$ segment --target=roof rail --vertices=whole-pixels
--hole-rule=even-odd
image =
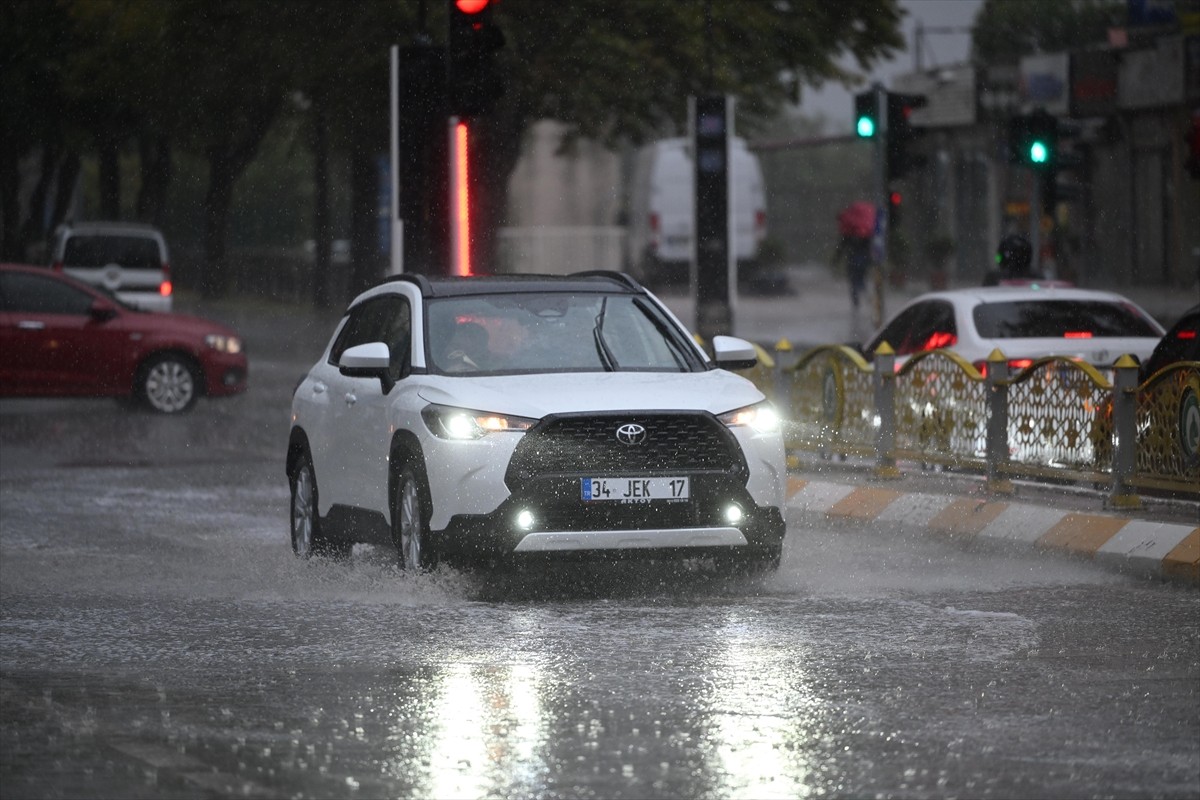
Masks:
[[[409,273],[400,273],[383,278],[377,285],[381,285],[393,282],[407,282],[417,285],[421,290],[423,294],[429,294],[431,287],[430,281],[427,276],[421,274]]]
[[[589,270],[579,272],[571,273],[569,277],[576,278],[602,277],[616,281],[635,291],[640,291],[644,289],[634,278],[626,273],[613,270]]]

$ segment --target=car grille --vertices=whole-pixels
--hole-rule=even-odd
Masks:
[[[709,414],[684,412],[598,415],[564,415],[548,417],[524,435],[512,458],[505,479],[511,489],[516,490],[531,479],[554,475],[582,476],[717,473],[740,475],[745,473],[745,463],[737,442],[725,426]],[[638,424],[646,430],[645,441],[631,445],[617,441],[617,428],[627,424]]]
[[[539,510],[537,516],[539,530],[613,530],[690,527],[703,524],[711,524],[716,514],[691,502],[679,503],[616,504],[592,505],[576,503],[565,507],[550,506]]]

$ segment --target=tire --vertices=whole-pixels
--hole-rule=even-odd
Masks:
[[[340,559],[349,557],[353,543],[341,541],[331,541],[323,534],[319,513],[317,483],[311,457],[306,451],[301,455],[290,481],[291,493],[290,515],[291,541],[293,552],[298,558],[308,559],[314,556],[322,556]]]
[[[145,362],[139,370],[135,391],[141,401],[153,411],[164,414],[175,414],[187,412],[193,407],[200,394],[200,378],[198,370],[188,358],[177,354],[167,353],[155,356]]]
[[[402,570],[413,573],[433,568],[435,561],[427,547],[427,516],[423,499],[426,495],[422,481],[412,464],[407,464],[402,469],[395,484],[392,513],[392,538],[398,553],[398,563]]]

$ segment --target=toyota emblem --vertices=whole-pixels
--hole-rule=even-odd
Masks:
[[[645,441],[647,433],[645,427],[636,423],[627,423],[618,427],[616,433],[616,437],[619,442],[628,445],[634,445],[639,444]]]

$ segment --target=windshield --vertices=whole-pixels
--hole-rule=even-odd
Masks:
[[[111,264],[118,264],[127,268],[139,268],[162,269],[162,260],[158,245],[154,239],[142,236],[100,235],[74,235],[66,241],[62,260],[65,266],[74,268],[79,267],[98,268]]]
[[[474,373],[509,374],[544,372],[629,371],[690,372],[708,368],[685,335],[662,311],[644,297],[627,295],[530,293],[520,294],[474,295],[430,300],[427,305],[427,362],[433,372],[448,374]]]
[[[1102,301],[1060,300],[1056,301],[1020,301],[985,303],[975,307],[973,317],[979,335],[984,338],[1031,338],[1160,337],[1161,333],[1154,324],[1134,307],[1125,303]]]

